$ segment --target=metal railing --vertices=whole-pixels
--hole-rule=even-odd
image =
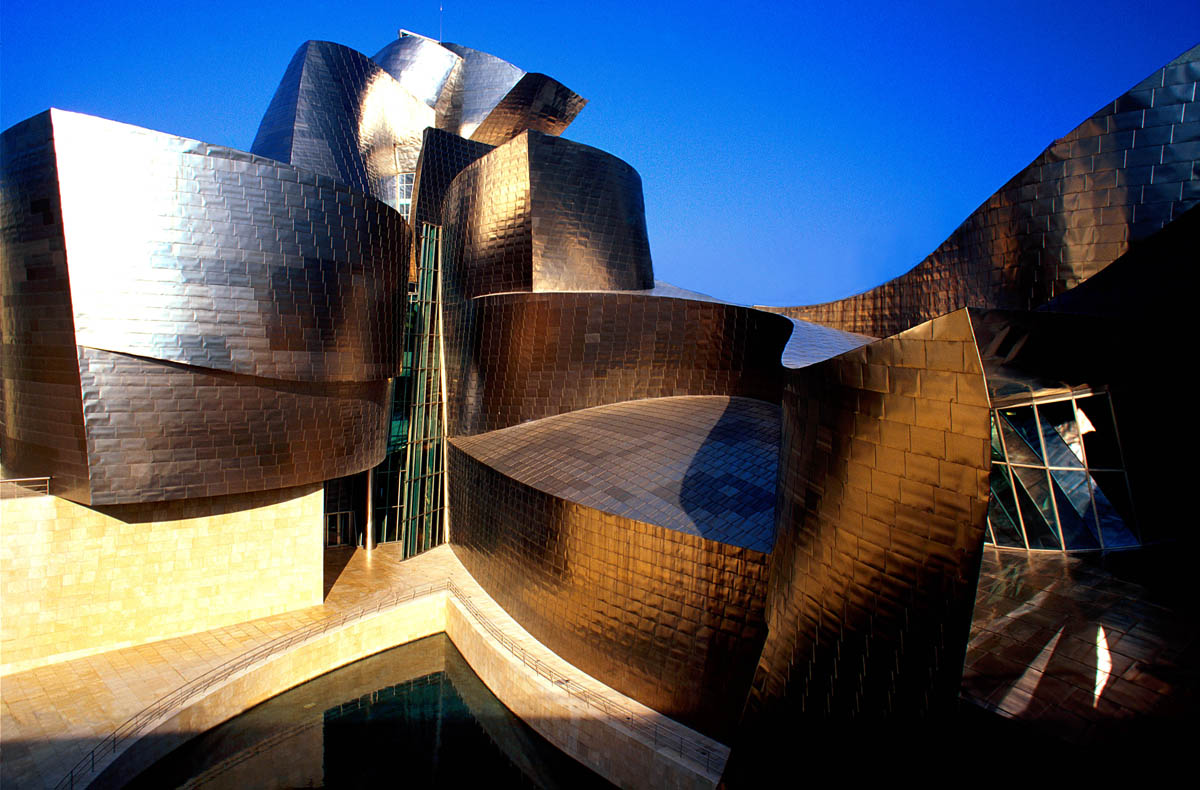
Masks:
[[[701,741],[672,730],[581,685],[539,659],[504,633],[500,626],[484,615],[467,594],[448,579],[382,596],[368,604],[331,619],[315,623],[264,643],[208,671],[155,702],[123,723],[86,754],[56,786],[56,790],[72,790],[86,786],[98,763],[103,767],[105,758],[116,753],[120,745],[138,736],[154,723],[164,720],[213,687],[225,683],[238,674],[271,657],[337,629],[385,610],[433,593],[447,591],[485,628],[489,634],[527,667],[575,698],[601,711],[653,743],[656,748],[665,748],[705,768],[709,774],[720,774],[726,757]]]
[[[10,478],[0,479],[0,500],[49,495],[49,477],[33,477],[29,478]]]

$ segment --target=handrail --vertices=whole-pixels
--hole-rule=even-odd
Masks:
[[[47,495],[49,491],[49,485],[50,477],[44,477],[6,478],[0,479],[0,499],[13,499],[26,497]]]
[[[82,782],[95,772],[97,760],[116,752],[120,744],[138,735],[153,723],[182,708],[187,701],[226,681],[255,664],[301,643],[315,639],[333,630],[420,597],[443,591],[449,591],[495,639],[526,666],[572,696],[616,719],[653,742],[655,748],[664,747],[704,767],[707,772],[714,773],[723,767],[723,759],[701,741],[671,730],[624,706],[585,688],[545,663],[515,642],[495,623],[481,612],[469,596],[447,579],[378,597],[375,602],[349,611],[335,618],[318,622],[268,641],[208,671],[153,703],[120,725],[87,753],[55,786],[56,790],[74,790],[77,781]]]

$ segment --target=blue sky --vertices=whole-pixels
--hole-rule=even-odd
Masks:
[[[972,2],[863,2],[855,4],[661,2],[443,2],[443,38],[490,52],[527,70],[548,73],[591,101],[564,136],[604,149],[631,163],[643,178],[656,275],[678,285],[743,303],[804,304],[851,295],[907,270],[938,245],[971,211],[1050,143],[1155,69],[1200,40],[1200,1]],[[10,0],[0,4],[0,126],[5,128],[52,105],[246,150],[291,55],[305,39],[335,40],[372,56],[403,27],[438,37],[438,1],[245,3],[222,0],[166,6],[148,2],[82,3]]]

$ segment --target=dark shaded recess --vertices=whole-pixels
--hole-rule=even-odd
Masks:
[[[542,643],[575,666],[634,699],[715,738],[727,739],[733,732],[765,634],[763,600],[766,590],[767,555],[580,506],[519,483],[460,450],[451,440],[449,451],[451,538],[453,549],[470,573],[506,611]]]
[[[140,524],[217,516],[242,512],[249,508],[267,507],[279,504],[313,493],[321,488],[320,482],[304,485],[220,496],[194,498],[161,502],[143,502],[130,504],[92,505],[88,508],[127,524]]]
[[[356,546],[340,546],[325,549],[323,553],[323,600],[327,599],[329,594],[356,551]]]
[[[1189,720],[1183,716],[1155,721],[1130,720],[1114,723],[1103,745],[1082,745],[1062,740],[1029,723],[1006,718],[962,700],[940,718],[914,718],[841,722],[798,720],[780,728],[758,732],[753,758],[735,752],[719,785],[726,790],[791,787],[795,781],[780,764],[794,755],[809,755],[818,762],[817,776],[848,776],[855,782],[877,782],[881,786],[894,786],[900,776],[918,774],[934,783],[961,782],[985,772],[988,783],[1008,779],[1019,786],[1036,774],[1038,781],[1061,780],[1066,784],[1109,786],[1122,769],[1114,763],[1114,755],[1153,755],[1156,769],[1170,770],[1168,766],[1190,770],[1190,752],[1194,747]],[[1146,769],[1129,766],[1128,770],[1142,778]],[[981,758],[981,750],[993,756]]]
[[[1200,208],[1196,206],[1152,236],[1133,244],[1128,252],[1103,271],[1034,312],[971,311],[990,386],[1004,378],[1038,387],[1088,386],[1109,388],[1117,423],[1117,432],[1132,491],[1134,524],[1144,543],[1173,540],[1189,550],[1200,549],[1200,536],[1179,513],[1179,496],[1190,489],[1185,466],[1178,462],[1189,417],[1172,399],[1165,397],[1164,382],[1178,377],[1187,320],[1194,309],[1200,246]]]
[[[1200,262],[1200,206],[1194,206],[1158,232],[1144,239],[1133,241],[1128,251],[1099,273],[1040,307],[1038,311],[1100,316],[1122,320],[1150,320],[1159,333],[1168,326],[1182,327],[1186,313],[1177,312],[1187,304],[1189,308],[1194,301],[1191,287],[1197,283],[1197,266]]]

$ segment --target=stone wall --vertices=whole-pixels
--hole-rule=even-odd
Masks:
[[[322,603],[322,488],[317,484],[279,490],[197,500],[90,508],[51,495],[0,501],[0,588],[5,612],[0,633],[0,675],[67,659],[213,628]]]

